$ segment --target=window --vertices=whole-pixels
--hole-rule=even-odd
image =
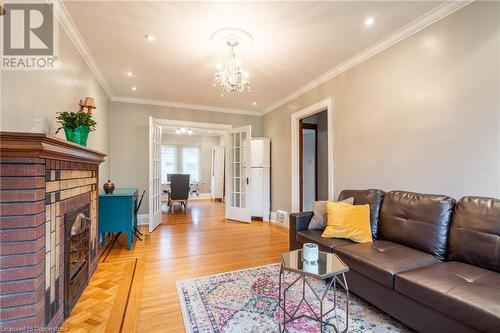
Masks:
[[[177,173],[190,174],[190,181],[194,182],[201,181],[201,150],[199,146],[187,145],[170,144],[168,145],[162,145],[161,150],[161,178],[162,184],[166,184],[169,180],[167,175]]]
[[[200,147],[188,147],[184,146],[182,149],[182,173],[186,174],[190,174],[190,181],[196,182],[200,180],[200,162],[201,158],[200,153]]]
[[[162,183],[167,183],[167,175],[170,174],[176,173],[176,146],[172,145],[163,145],[161,148],[161,173],[162,171],[161,179]]]

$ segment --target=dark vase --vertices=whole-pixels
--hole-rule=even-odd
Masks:
[[[115,184],[109,180],[103,185],[104,192],[107,194],[112,194],[115,188]]]

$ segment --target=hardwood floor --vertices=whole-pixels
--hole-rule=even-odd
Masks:
[[[141,258],[144,264],[144,271],[141,298],[136,301],[140,304],[137,322],[137,332],[183,332],[184,328],[176,288],[176,280],[191,278],[278,262],[280,253],[288,250],[288,229],[266,222],[254,222],[247,224],[224,220],[224,205],[206,200],[189,201],[188,213],[184,214],[180,208],[173,213],[163,213],[163,224],[149,235],[146,227],[140,228],[145,235],[143,242],[135,241],[131,251],[127,251],[125,238],[121,237],[106,256],[106,261],[118,260],[130,258]]]

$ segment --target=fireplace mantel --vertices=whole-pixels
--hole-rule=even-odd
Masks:
[[[65,264],[71,257],[65,253],[66,237],[64,230],[66,226],[66,215],[84,207],[88,213],[88,217],[92,222],[89,229],[88,264],[88,278],[96,270],[98,259],[98,210],[99,164],[104,161],[105,154],[46,134],[6,132],[1,131],[0,136],[0,307],[0,330],[31,330],[38,328],[56,329],[64,319],[66,288]]]
[[[3,130],[0,134],[0,157],[23,157],[42,158],[96,164],[103,162],[106,155],[100,152],[44,133],[5,132]]]

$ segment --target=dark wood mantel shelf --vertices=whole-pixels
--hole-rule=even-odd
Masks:
[[[99,164],[104,161],[105,154],[95,150],[43,133],[6,132],[0,130],[0,157],[21,157],[44,158],[77,162],[82,162],[94,164]]]

